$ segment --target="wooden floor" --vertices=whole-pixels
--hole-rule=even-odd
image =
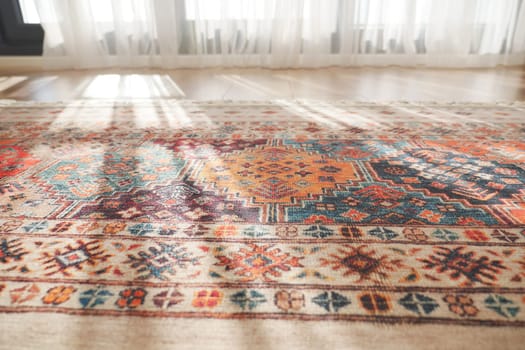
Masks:
[[[28,74],[9,72],[0,73],[0,99],[36,100],[41,101],[106,98],[178,98],[202,100],[258,100],[282,98],[293,99],[307,98],[312,99],[388,100],[455,101],[525,100],[525,68],[506,68],[462,70],[390,68],[336,68],[305,70],[227,69],[176,70],[156,70],[58,71]]]

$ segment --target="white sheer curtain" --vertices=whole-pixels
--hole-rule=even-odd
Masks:
[[[45,32],[44,55],[50,65],[63,68],[78,68],[120,66],[161,67],[165,68],[223,66],[304,67],[372,65],[419,65],[464,67],[471,66],[518,65],[525,64],[525,0],[177,0],[21,0],[35,3]]]

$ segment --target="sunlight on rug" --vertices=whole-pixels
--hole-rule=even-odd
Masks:
[[[59,103],[0,101],[0,323],[20,330],[33,319],[44,322],[68,315],[71,322],[129,318],[129,325],[154,320],[184,319],[199,328],[218,319],[236,320],[236,328],[257,320],[278,320],[284,329],[318,324],[328,335],[331,328],[364,327],[372,334],[409,325],[436,332],[447,326],[462,327],[475,335],[497,328],[514,340],[525,340],[525,155],[525,103],[468,104],[464,103],[365,103],[277,100],[269,102],[202,102],[169,100],[95,101]],[[503,344],[494,337],[494,343],[477,344],[481,348],[520,346],[518,342]],[[397,348],[395,341],[382,348]],[[368,349],[366,342],[354,348]],[[165,342],[177,341],[166,334]],[[327,348],[337,343],[326,340]],[[458,346],[469,346],[456,339]]]

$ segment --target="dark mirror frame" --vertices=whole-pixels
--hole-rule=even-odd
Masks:
[[[26,24],[24,22],[20,6],[18,0],[0,0],[0,55],[42,55],[44,32],[41,24]]]

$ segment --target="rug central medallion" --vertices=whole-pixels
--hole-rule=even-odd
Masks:
[[[252,199],[253,203],[264,204],[268,203],[283,204],[293,203],[295,199],[305,198],[321,194],[328,188],[335,188],[337,184],[347,184],[361,180],[352,162],[343,162],[326,156],[284,146],[264,146],[244,150],[238,153],[233,153],[207,161],[200,173],[200,180],[204,185],[212,183],[219,191],[235,196]]]

